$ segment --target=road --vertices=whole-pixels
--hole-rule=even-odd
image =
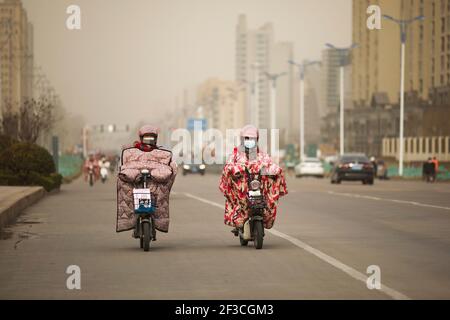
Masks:
[[[81,179],[63,187],[61,192],[47,197],[25,211],[16,224],[3,231],[0,243],[0,299],[50,299],[432,299],[450,299],[450,184],[427,184],[419,182],[386,181],[367,186],[351,182],[332,186],[327,179],[288,179],[289,194],[281,200],[279,213],[274,229],[267,233],[262,251],[251,247],[240,247],[238,240],[223,223],[223,198],[217,187],[219,175],[212,175],[177,177],[171,197],[171,224],[169,234],[158,233],[158,239],[147,253],[139,249],[137,240],[132,239],[130,232],[115,233],[115,183],[112,179],[103,185],[99,183],[90,189]],[[78,265],[81,270],[81,290],[68,290],[66,285],[68,265]],[[366,283],[368,267],[374,265],[380,268],[382,288],[369,290]]]

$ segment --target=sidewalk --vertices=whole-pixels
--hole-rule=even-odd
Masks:
[[[45,196],[46,192],[42,187],[20,187],[4,186],[0,186],[0,230],[7,225],[14,222],[24,209],[33,204]]]

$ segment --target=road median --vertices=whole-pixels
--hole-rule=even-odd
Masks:
[[[39,201],[41,199],[46,195],[46,191],[41,187],[20,187],[0,186],[0,231],[6,226],[13,223],[22,212],[28,207]]]

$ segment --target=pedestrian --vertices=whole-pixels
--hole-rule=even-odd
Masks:
[[[435,167],[435,174],[437,174],[439,169],[439,162],[436,157],[435,155],[432,160],[433,163]]]
[[[376,178],[377,177],[377,173],[378,167],[376,159],[373,155],[370,159],[371,165],[372,163],[373,169],[374,175],[372,175]]]
[[[424,179],[428,182],[434,182],[435,180],[436,173],[435,169],[435,165],[432,158],[431,157],[424,163],[423,168],[423,175]]]

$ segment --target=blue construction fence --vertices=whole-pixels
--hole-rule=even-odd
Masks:
[[[412,166],[405,166],[403,170],[403,177],[408,178],[421,178],[422,176],[422,167]],[[440,164],[437,176],[437,180],[450,180],[450,171],[446,168]],[[398,171],[398,166],[392,165],[388,167],[388,176],[393,177],[399,176]]]
[[[59,157],[59,173],[64,177],[72,177],[80,173],[82,169],[83,161],[84,163],[83,158],[79,155],[70,155],[64,154]]]

